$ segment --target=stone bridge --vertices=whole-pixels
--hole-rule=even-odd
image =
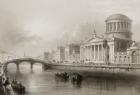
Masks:
[[[42,66],[43,70],[45,70],[51,67],[51,62],[44,60],[37,59],[33,58],[18,58],[20,59],[15,59],[9,60],[3,63],[6,71],[7,69],[8,64],[16,64],[17,68],[17,71],[19,71],[19,65],[24,62],[26,62],[30,64],[31,71],[32,69],[33,71],[33,66],[35,63],[39,63],[43,65]]]

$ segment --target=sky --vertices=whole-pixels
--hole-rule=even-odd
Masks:
[[[140,41],[139,35],[140,25],[140,5],[140,0],[86,0],[0,0],[0,51],[5,51],[12,54],[21,55],[37,56],[41,55],[45,51],[49,51],[60,45],[66,45],[73,42],[77,42],[85,39],[92,35],[93,31],[96,30],[97,34],[101,34],[105,32],[105,20],[109,15],[120,13],[125,15],[129,17],[133,21],[132,24],[133,39],[137,41]]]

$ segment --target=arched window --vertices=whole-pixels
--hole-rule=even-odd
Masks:
[[[133,51],[132,54],[132,63],[137,63],[137,56],[136,51]]]

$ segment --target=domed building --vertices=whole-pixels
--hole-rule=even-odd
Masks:
[[[105,23],[106,21],[106,35],[108,36],[112,36],[123,39],[127,40],[131,40],[132,36],[131,27],[131,22],[132,22],[127,16],[120,14],[114,14],[110,16],[106,19]]]
[[[140,53],[138,43],[132,40],[132,34],[131,30],[132,24],[132,20],[128,17],[122,14],[114,14],[110,16],[105,20],[106,26],[106,32],[104,33],[104,37],[97,35],[95,31],[93,31],[93,33],[92,37],[83,42],[80,47],[80,60],[85,62],[102,63],[138,63],[140,62],[140,58],[139,55]]]

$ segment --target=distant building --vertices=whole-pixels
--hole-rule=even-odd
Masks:
[[[140,61],[140,54],[139,43],[132,40],[132,34],[131,29],[132,23],[131,19],[130,19],[126,16],[122,14],[114,14],[110,16],[105,20],[106,26],[106,31],[103,36],[100,36],[96,34],[96,31],[93,31],[93,33],[92,37],[86,40],[81,44],[80,49],[80,60],[85,62],[86,61],[92,62],[95,63],[139,63]]]
[[[53,57],[53,61],[54,60],[57,62],[64,61],[65,59],[65,47],[61,46],[57,47],[57,49],[53,51],[53,55],[52,53]]]
[[[44,52],[44,60],[48,60],[51,61],[52,59],[52,54],[49,52]]]
[[[73,44],[75,43],[69,45],[69,61],[72,62],[79,62],[80,60],[80,44]]]
[[[65,49],[65,61],[69,62],[70,60],[70,56],[69,53],[70,55],[69,50],[69,46],[66,46]]]
[[[73,44],[70,44],[64,47],[62,46],[57,47],[57,49],[53,51],[53,55],[52,53],[53,57],[53,61],[54,60],[58,62],[60,61],[71,62],[79,62],[80,60],[80,44],[75,44],[77,43]]]

